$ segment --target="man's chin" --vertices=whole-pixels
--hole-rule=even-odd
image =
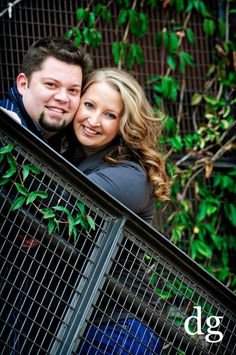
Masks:
[[[55,133],[62,130],[66,125],[66,121],[64,121],[60,124],[56,124],[48,123],[45,119],[41,117],[39,121],[39,124],[42,129],[47,132],[54,133]]]

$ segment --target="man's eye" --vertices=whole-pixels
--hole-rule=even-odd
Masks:
[[[47,85],[45,86],[51,87],[55,87],[55,83],[49,82],[44,83]]]
[[[77,95],[81,92],[77,89],[70,89],[69,91],[73,94]]]

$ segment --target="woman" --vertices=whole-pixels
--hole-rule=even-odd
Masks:
[[[96,184],[116,198],[146,221],[151,223],[154,212],[154,200],[163,201],[168,200],[168,193],[170,182],[165,171],[163,156],[156,150],[157,138],[160,134],[160,119],[154,116],[153,111],[145,96],[144,92],[136,80],[126,72],[115,68],[103,68],[95,71],[90,75],[84,87],[79,108],[73,123],[74,132],[78,141],[77,152],[74,156],[74,163]],[[86,341],[81,341],[76,353],[86,354],[160,354],[163,344],[157,335],[136,318],[132,316],[119,307],[115,302],[108,297],[105,312],[112,316],[110,323],[103,323],[98,326],[92,325],[87,329],[85,337]],[[140,278],[140,268],[132,262],[132,279],[124,277],[131,286],[136,288],[137,278],[135,274],[138,270]],[[144,290],[140,288],[141,300],[146,297],[156,303],[158,300],[153,291]],[[102,316],[99,312],[94,318],[99,322]]]
[[[83,90],[80,105],[73,123],[74,130],[79,146],[77,150],[78,154],[74,154],[74,162],[78,164],[78,168],[84,172],[92,181],[116,198],[146,221],[151,223],[154,213],[154,201],[167,201],[170,182],[165,171],[164,161],[161,153],[157,151],[157,138],[161,134],[160,118],[154,116],[152,108],[146,98],[143,90],[136,80],[126,72],[115,68],[103,68],[95,71],[91,74]]]

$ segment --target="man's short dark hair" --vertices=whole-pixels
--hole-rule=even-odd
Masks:
[[[88,74],[92,68],[92,62],[88,54],[82,48],[78,48],[69,40],[62,37],[47,37],[38,40],[31,45],[24,56],[21,70],[27,77],[30,80],[32,74],[36,71],[40,70],[45,59],[49,57],[53,57],[61,61],[71,64],[77,65],[81,67],[83,75],[83,83],[86,79]]]

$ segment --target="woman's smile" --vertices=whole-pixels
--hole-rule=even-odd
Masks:
[[[91,84],[84,93],[81,99],[80,105],[74,120],[74,131],[77,138],[86,151],[86,148],[92,148],[94,152],[102,149],[108,145],[118,134],[120,129],[120,123],[124,105],[119,91],[110,86],[107,82],[96,82]]]

